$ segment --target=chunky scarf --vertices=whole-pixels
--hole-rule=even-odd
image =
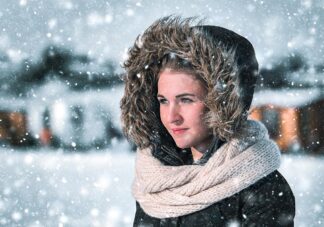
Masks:
[[[280,167],[280,153],[276,144],[269,139],[267,129],[259,122],[248,120],[236,137],[232,139],[219,148],[208,161],[205,165],[164,166],[158,159],[153,157],[150,148],[137,151],[135,179],[133,185],[132,191],[135,198],[140,204],[143,209],[148,215],[159,218],[177,217],[192,213],[203,209],[246,188]]]

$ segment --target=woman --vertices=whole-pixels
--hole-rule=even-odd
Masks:
[[[125,80],[125,93],[121,103],[123,128],[126,135],[138,146],[136,162],[136,172],[132,192],[137,202],[134,226],[227,226],[236,224],[246,226],[292,226],[295,213],[294,196],[287,182],[277,170],[280,164],[280,153],[275,143],[270,140],[266,129],[261,123],[247,119],[257,77],[258,66],[253,47],[248,40],[229,30],[214,26],[199,25],[192,26],[193,20],[170,17],[166,17],[155,22],[137,39],[134,45],[129,51],[129,57],[125,64],[126,73]]]

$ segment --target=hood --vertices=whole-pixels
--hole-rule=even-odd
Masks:
[[[258,72],[258,65],[252,44],[245,38],[231,31],[221,27],[206,25],[199,23],[194,24],[194,19],[190,18],[184,19],[177,17],[166,17],[156,21],[141,35],[137,38],[134,44],[128,51],[128,58],[123,65],[126,71],[124,78],[125,84],[125,91],[121,103],[121,118],[124,134],[140,148],[151,146],[155,139],[168,135],[161,122],[159,114],[159,105],[157,101],[157,78],[159,71],[159,61],[167,54],[172,53],[190,62],[199,76],[206,82],[208,91],[205,101],[208,110],[205,117],[206,123],[212,130],[214,135],[224,141],[230,140],[241,125],[243,121],[246,121],[253,94],[255,84]]]

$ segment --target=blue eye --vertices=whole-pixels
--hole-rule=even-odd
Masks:
[[[163,98],[159,98],[161,99],[158,99],[158,102],[161,104],[166,104],[167,102],[167,100]]]
[[[188,98],[182,98],[180,99],[182,103],[191,103],[194,101],[192,99]]]

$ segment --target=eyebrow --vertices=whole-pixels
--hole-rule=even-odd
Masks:
[[[189,96],[196,97],[196,95],[189,93],[182,93],[184,94],[180,94],[176,96],[176,98],[180,98],[185,96]],[[159,94],[158,93],[157,97],[163,97],[164,99],[164,96]]]

